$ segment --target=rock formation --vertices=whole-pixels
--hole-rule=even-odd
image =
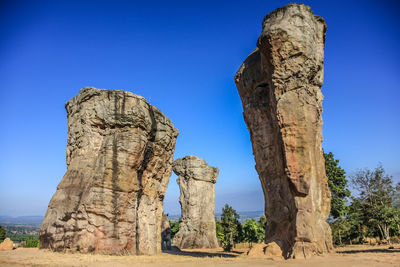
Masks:
[[[181,205],[181,213],[182,215],[178,233],[174,237],[174,245],[180,248],[217,248],[218,244],[216,236],[215,213],[215,189],[214,185],[218,175],[218,168],[209,166],[205,161],[198,157],[194,156],[188,156],[175,160],[173,164],[173,170],[178,177],[177,182],[180,188],[180,196],[179,201]]]
[[[164,214],[162,216],[161,234],[162,246],[161,244],[162,250],[162,251],[171,250],[171,232],[168,216]]]
[[[267,244],[262,243],[256,244],[255,244],[246,252],[247,256],[254,257],[266,257],[274,260],[283,259],[282,254],[281,248],[274,242],[271,242]]]
[[[56,192],[50,202],[40,232],[40,247],[60,251],[68,250],[86,252],[150,254],[161,252],[161,231],[163,200],[171,173],[174,149],[178,131],[167,117],[159,110],[151,105],[142,97],[129,92],[99,89],[87,87],[81,90],[79,94],[66,103],[68,119],[67,171],[57,188]]]
[[[0,251],[7,251],[12,250],[16,247],[15,246],[11,239],[9,238],[5,238],[0,244]]]
[[[314,254],[324,253],[332,250],[332,244],[330,226],[326,223],[330,210],[330,193],[325,172],[323,153],[321,148],[322,136],[322,102],[323,64],[326,24],[322,18],[313,14],[311,8],[302,4],[288,4],[267,15],[263,22],[262,32],[257,43],[258,48],[249,55],[236,74],[235,81],[242,101],[244,118],[250,133],[257,170],[265,196],[265,211],[267,219],[266,236],[266,243],[275,242],[282,248],[284,258],[307,257]]]

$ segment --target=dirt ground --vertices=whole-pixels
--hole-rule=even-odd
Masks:
[[[274,260],[261,257],[250,257],[245,255],[245,249],[237,249],[230,253],[223,252],[222,249],[206,250],[186,250],[179,252],[164,253],[156,256],[121,256],[99,255],[72,253],[57,253],[46,250],[39,250],[35,248],[21,248],[11,251],[0,251],[0,266],[14,267],[27,266],[57,266],[120,267],[136,266],[153,267],[170,267],[193,266],[209,267],[214,266],[238,267],[251,266],[257,267],[260,266],[266,267],[271,266],[298,266],[317,267],[331,266],[336,267],[357,266],[364,267],[383,266],[388,267],[393,266],[400,267],[400,245],[394,246],[394,249],[388,249],[388,246],[382,246],[355,245],[342,248],[338,248],[336,253],[322,256],[316,256],[310,259],[304,260]]]

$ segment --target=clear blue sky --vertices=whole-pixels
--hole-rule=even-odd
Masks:
[[[254,164],[249,135],[242,117],[242,107],[233,79],[235,73],[248,54],[255,48],[263,16],[290,1],[101,1],[3,1],[0,5],[0,215],[44,215],[49,201],[66,170],[65,155],[67,136],[67,123],[64,103],[77,94],[82,87],[91,86],[102,88],[127,90],[143,96],[165,113],[180,131],[174,158],[192,154],[203,157],[209,164],[221,168],[216,187],[216,208],[218,212],[226,202],[240,211],[263,210],[263,195]],[[348,174],[365,167],[374,168],[380,161],[397,182],[400,177],[400,92],[400,38],[399,1],[324,1],[303,1],[310,5],[316,14],[324,17],[328,25],[325,56],[324,109],[323,148],[334,153]],[[172,174],[165,202],[166,213],[176,214],[180,212],[176,176]]]

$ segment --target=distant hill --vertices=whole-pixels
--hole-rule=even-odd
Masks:
[[[0,215],[0,225],[23,225],[40,226],[42,223],[44,217],[42,216],[17,216],[19,217],[4,216]],[[240,223],[244,223],[246,219],[252,219],[258,220],[263,214],[264,216],[264,211],[239,211],[238,213],[240,217]],[[181,217],[180,213],[175,215],[168,215],[169,220],[172,221],[178,221]],[[221,213],[216,213],[216,218],[219,220],[221,216]]]
[[[42,223],[44,217],[42,216],[20,216],[16,217],[6,216],[1,216],[0,214],[0,225],[31,225],[40,226]]]
[[[238,213],[240,217],[240,220],[238,220],[242,223],[244,223],[246,219],[252,219],[259,220],[259,219],[263,214],[264,216],[264,211],[240,211],[236,213]],[[181,216],[180,214],[176,215],[168,215],[169,220],[172,221],[179,221],[179,220]],[[221,213],[216,213],[216,218],[219,220],[221,216]]]
[[[243,223],[247,220],[245,219],[252,219],[259,220],[259,219],[263,214],[264,216],[264,211],[239,211],[236,213],[238,213],[240,217],[239,221],[241,222],[239,223]],[[217,213],[216,216],[219,221],[221,214],[221,213]]]

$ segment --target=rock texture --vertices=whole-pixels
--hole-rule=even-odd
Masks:
[[[161,252],[161,229],[163,200],[171,173],[174,149],[178,132],[168,118],[159,110],[151,105],[142,97],[129,92],[99,89],[88,87],[82,89],[79,94],[66,103],[68,119],[67,171],[57,188],[56,192],[50,202],[40,232],[40,247],[60,251],[68,250],[86,252],[152,254]]]
[[[276,260],[281,259],[283,259],[282,255],[282,251],[280,247],[274,242],[272,242],[268,244],[261,243],[259,244],[255,244],[247,251],[247,255],[253,257],[265,257]]]
[[[218,175],[218,168],[209,166],[205,161],[198,157],[194,156],[187,156],[182,158],[175,160],[173,164],[173,170],[178,177],[177,182],[180,188],[180,196],[179,200],[181,205],[181,213],[182,215],[178,233],[174,237],[174,244],[181,249],[186,248],[217,248],[218,244],[216,236],[215,213],[215,189],[214,185]]]
[[[326,220],[330,211],[330,193],[325,172],[323,153],[321,148],[322,136],[322,101],[323,65],[326,24],[322,18],[313,14],[311,8],[302,4],[289,4],[274,11],[265,17],[261,34],[257,43],[258,48],[251,53],[240,68],[235,77],[235,81],[243,104],[244,118],[250,133],[257,170],[265,196],[265,211],[268,224],[266,228],[266,243],[275,242],[282,248],[284,258],[306,257],[332,250],[331,232]]]
[[[15,246],[14,245],[14,244],[10,238],[5,238],[3,242],[0,243],[0,251],[6,251],[13,250]]]
[[[171,249],[171,231],[169,222],[168,217],[167,215],[163,214],[162,217],[161,233],[162,247],[162,251],[172,250]]]

